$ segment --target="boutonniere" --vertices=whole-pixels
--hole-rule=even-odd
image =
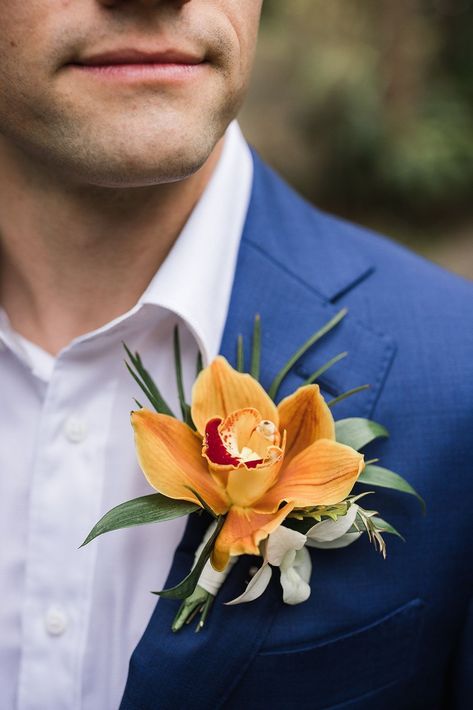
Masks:
[[[327,369],[347,355],[342,352],[314,373],[299,389],[276,404],[280,384],[306,351],[338,324],[346,314],[345,308],[307,341],[282,368],[267,391],[259,382],[261,351],[261,324],[258,315],[255,320],[249,372],[245,372],[243,340],[238,338],[236,370],[220,355],[204,368],[199,361],[190,405],[185,401],[178,331],[174,333],[175,368],[182,419],[175,418],[139,356],[128,351],[128,368],[155,411],[151,411],[135,400],[138,408],[131,413],[138,461],[146,478],[157,493],[123,503],[107,513],[89,533],[84,545],[102,533],[131,526],[158,522],[205,511],[214,519],[196,552],[194,564],[186,578],[174,588],[153,593],[183,601],[172,626],[175,631],[200,613],[197,630],[203,627],[217,592],[240,555],[248,554],[261,558],[261,565],[239,597],[227,604],[251,602],[264,592],[276,567],[279,571],[283,600],[287,604],[303,603],[310,595],[311,558],[307,547],[340,548],[350,544],[366,533],[373,546],[386,556],[385,533],[401,535],[375,512],[360,505],[371,491],[353,494],[354,483],[387,487],[413,494],[423,501],[403,477],[376,464],[378,460],[366,461],[360,450],[377,438],[389,436],[383,425],[359,417],[335,421],[331,409],[341,400],[367,387],[363,385],[326,403],[316,382]]]

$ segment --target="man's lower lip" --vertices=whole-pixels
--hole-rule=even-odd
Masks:
[[[78,64],[70,65],[75,69],[86,75],[105,79],[127,81],[144,81],[168,82],[188,80],[197,76],[207,64],[203,62],[196,64],[172,63],[142,63],[95,65],[82,65]]]

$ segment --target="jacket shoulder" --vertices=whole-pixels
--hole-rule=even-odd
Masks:
[[[473,322],[473,283],[448,271],[388,237],[324,212],[303,198],[269,167],[258,159],[255,165],[258,179],[267,198],[261,209],[269,204],[272,214],[270,223],[279,225],[274,238],[275,251],[290,261],[295,273],[318,289],[316,279],[324,275],[313,268],[322,259],[328,261],[334,272],[348,261],[358,260],[365,263],[366,289],[375,291],[378,302],[389,311],[401,307],[406,300],[413,300],[427,313],[431,312],[436,318],[449,317],[456,321],[461,317]]]

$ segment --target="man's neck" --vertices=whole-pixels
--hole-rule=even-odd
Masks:
[[[130,309],[135,304],[168,253],[209,181],[222,149],[221,140],[199,172],[182,181],[153,187],[115,189],[72,186],[32,173],[12,150],[0,145],[0,304],[6,311],[15,330],[50,353],[56,354],[74,338],[101,326]]]

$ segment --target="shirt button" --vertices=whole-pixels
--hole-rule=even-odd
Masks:
[[[51,607],[47,612],[45,616],[45,624],[46,630],[49,634],[53,636],[57,636],[62,635],[65,631],[67,627],[67,618],[64,612],[60,608],[56,607]]]
[[[87,434],[87,426],[84,420],[74,416],[71,416],[66,420],[64,429],[66,437],[71,443],[80,443],[86,438]]]

